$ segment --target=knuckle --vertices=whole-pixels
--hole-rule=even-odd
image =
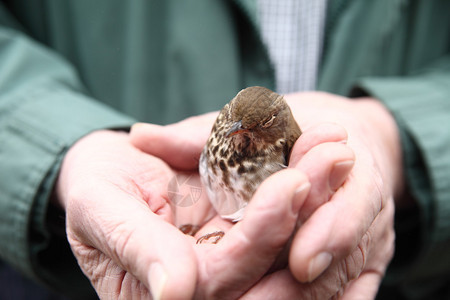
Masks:
[[[364,268],[366,262],[366,258],[367,246],[362,245],[366,243],[360,243],[350,255],[338,263],[338,276],[340,283],[341,281],[342,286],[359,277]]]
[[[374,209],[375,215],[376,215],[385,207],[388,197],[388,193],[386,187],[385,189],[386,184],[385,181],[379,171],[375,170],[374,170],[372,178],[372,183],[374,195],[374,199],[378,199],[379,201],[373,203],[378,203],[378,204]]]

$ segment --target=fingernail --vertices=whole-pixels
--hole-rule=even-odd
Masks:
[[[308,282],[312,282],[314,280],[328,268],[331,263],[332,259],[332,255],[330,253],[326,252],[321,252],[312,259],[311,260],[308,267]]]
[[[131,129],[136,129],[136,128],[144,126],[144,123],[140,122],[136,122],[138,123],[134,123],[131,127]]]
[[[162,298],[162,294],[164,290],[165,285],[167,281],[168,276],[163,267],[160,263],[153,263],[150,268],[149,276],[150,284],[150,289],[152,296],[153,300],[158,300]]]
[[[335,191],[336,190],[343,184],[346,179],[349,172],[353,166],[355,161],[351,160],[347,161],[339,162],[334,165],[332,171],[330,172],[329,185],[331,189],[331,190]]]
[[[153,130],[160,130],[163,126],[155,124],[150,123],[138,122],[136,123],[135,123],[130,127],[133,129],[137,129],[146,128],[144,129],[148,131]]]
[[[297,214],[303,204],[306,197],[310,190],[311,185],[310,182],[308,182],[301,184],[295,191],[294,195],[294,199],[292,203],[292,211],[296,214]]]

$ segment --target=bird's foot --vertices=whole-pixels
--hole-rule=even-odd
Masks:
[[[215,231],[215,232],[207,234],[202,236],[197,240],[196,244],[201,244],[206,243],[217,244],[224,235],[224,232],[222,231]]]
[[[189,224],[184,224],[179,227],[179,230],[183,232],[185,234],[193,236],[199,231],[200,227],[201,226]]]

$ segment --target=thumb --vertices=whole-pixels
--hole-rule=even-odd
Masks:
[[[138,123],[132,126],[130,133],[130,142],[136,147],[142,151],[160,158],[173,167],[182,170],[192,170],[197,168],[200,155],[203,148],[210,133],[212,125],[217,115],[215,112],[194,117],[166,126],[161,126],[152,124]]]

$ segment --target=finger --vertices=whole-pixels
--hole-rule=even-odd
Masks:
[[[190,243],[181,232],[158,216],[154,214],[144,202],[134,198],[129,194],[106,185],[98,185],[96,191],[91,191],[91,197],[78,206],[70,208],[67,218],[69,239],[76,240],[88,246],[98,249],[111,259],[124,270],[128,271],[147,287],[156,299],[173,298],[187,299],[193,296],[197,275],[196,258]],[[93,270],[84,270],[91,279],[95,274],[89,274]],[[83,253],[78,253],[77,257],[83,257]]]
[[[312,282],[304,283],[299,283],[301,286],[301,290],[300,295],[313,295],[312,299],[340,299],[349,292],[349,294],[354,296],[358,294],[357,299],[373,299],[379,286],[382,277],[381,273],[370,270],[362,271],[364,264],[364,255],[361,249],[356,248],[351,255],[340,261],[334,263],[318,278]],[[353,290],[352,284],[361,280],[361,282],[357,284],[357,289],[366,289],[362,292]],[[377,274],[378,281],[374,275],[369,282],[367,281],[366,274]],[[355,297],[349,297],[346,299],[355,299]],[[366,287],[360,285],[368,284]]]
[[[302,282],[311,282],[321,274],[334,261],[338,261],[349,256],[359,243],[383,207],[386,195],[381,194],[381,178],[376,183],[377,172],[366,166],[355,164],[354,174],[349,179],[333,196],[331,200],[317,209],[299,230],[294,238],[290,255],[290,268],[296,278]],[[372,176],[367,176],[368,171]]]
[[[231,228],[213,251],[208,251],[203,268],[214,283],[209,285],[208,290],[204,291],[206,298],[219,294],[224,297],[238,297],[240,291],[245,291],[267,272],[278,254],[287,242],[295,227],[298,212],[309,190],[310,185],[305,175],[297,170],[293,169],[289,169],[276,173],[263,182],[256,192],[245,212],[244,219]]]
[[[311,190],[299,214],[299,220],[303,222],[321,205],[327,202],[340,186],[344,183],[353,167],[355,158],[353,150],[345,144],[331,142],[327,142],[315,146],[302,156],[302,158],[295,167],[305,173],[308,177],[311,183]]]
[[[382,277],[379,273],[373,272],[366,272],[346,286],[344,290],[340,284],[334,284],[337,280],[330,280],[328,285],[326,282],[316,283],[299,283],[292,275],[289,271],[285,269],[265,276],[239,299],[255,299],[329,299],[337,293],[342,295],[335,299],[375,299]]]
[[[306,283],[299,283],[288,270],[282,270],[268,275],[263,278],[240,298],[248,300],[253,299],[330,299],[334,293],[339,293],[343,295],[335,299],[343,300],[348,299],[375,299],[382,276],[374,272],[368,272],[363,274],[343,289],[339,286],[328,285],[325,283],[316,284]],[[335,280],[330,280],[330,282],[335,282]]]
[[[374,299],[377,294],[381,281],[382,275],[376,272],[365,272],[359,277],[350,283],[345,289],[344,293],[339,299],[343,300],[362,299]]]
[[[196,117],[192,117],[180,122],[166,126],[162,126],[142,123],[138,123],[132,126],[130,133],[130,140],[133,145],[142,151],[160,158],[175,168],[183,170],[192,170],[197,168],[200,154],[204,146],[209,135],[214,121],[218,113],[209,113]]]
[[[304,155],[314,147],[320,144],[330,142],[336,142],[346,144],[348,136],[347,131],[341,126],[337,124],[333,123],[322,123],[308,128],[302,132],[302,134],[296,142],[292,150],[289,164],[294,167],[301,159]]]
[[[308,299],[304,292],[303,284],[297,282],[290,272],[285,269],[265,276],[254,286],[243,295],[240,299],[250,300],[251,299]]]
[[[393,201],[389,201],[383,210],[376,218],[368,230],[361,239],[358,245],[353,249],[349,255],[341,259],[335,259],[327,269],[317,278],[313,281],[302,284],[303,294],[308,295],[315,295],[314,299],[329,299],[334,295],[333,299],[341,299],[340,296],[349,294],[348,299],[355,299],[351,296],[361,295],[361,299],[373,299],[388,264],[392,258],[394,247],[393,214],[394,208]]]

